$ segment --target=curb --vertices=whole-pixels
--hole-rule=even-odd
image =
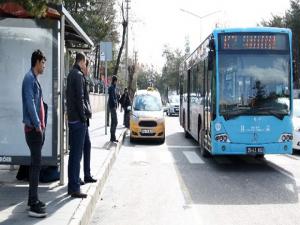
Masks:
[[[99,197],[102,192],[105,183],[109,175],[113,165],[119,152],[123,142],[127,129],[125,129],[120,135],[118,139],[118,143],[116,147],[112,149],[98,172],[96,176],[98,179],[96,185],[94,185],[90,186],[87,193],[88,197],[87,198],[82,200],[79,205],[78,207],[73,214],[73,215],[68,224],[69,225],[87,225],[89,221],[93,214],[93,211],[98,201]]]

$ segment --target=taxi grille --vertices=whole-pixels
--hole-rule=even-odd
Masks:
[[[155,121],[140,121],[139,124],[139,126],[144,127],[156,127],[157,126],[157,122]]]
[[[151,136],[155,136],[155,133],[140,133],[141,136],[149,136],[147,137]]]

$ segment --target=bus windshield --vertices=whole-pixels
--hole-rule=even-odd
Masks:
[[[289,75],[290,77],[290,61],[289,54],[285,52],[273,51],[262,52],[256,51],[220,51],[219,60],[220,110],[220,114],[226,119],[242,115],[273,115],[282,119],[284,116],[289,114],[290,82]]]

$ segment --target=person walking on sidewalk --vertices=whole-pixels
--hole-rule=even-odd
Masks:
[[[86,59],[86,65],[84,71],[84,101],[85,107],[87,110],[87,114],[86,112],[87,118],[87,127],[84,140],[83,154],[84,176],[84,181],[80,179],[80,185],[84,185],[86,183],[95,183],[97,180],[92,177],[90,171],[91,148],[91,143],[89,135],[89,128],[88,130],[89,124],[89,120],[90,120],[92,116],[92,112],[90,103],[88,87],[88,82],[86,78],[88,76],[89,72],[89,61],[90,60]]]
[[[83,73],[85,69],[86,65],[86,56],[82,53],[76,53],[75,65],[68,75],[67,82],[66,98],[67,102],[67,110],[69,130],[69,139],[70,149],[68,165],[68,194],[75,198],[85,198],[88,196],[80,191],[80,163],[82,156],[85,140],[85,136],[87,132],[87,119],[91,116],[91,112],[87,108],[85,104],[84,90],[85,86],[85,81]]]
[[[118,122],[117,115],[117,107],[118,101],[117,97],[116,92],[117,76],[113,75],[112,78],[111,85],[108,90],[109,97],[108,100],[108,104],[111,116],[111,123],[110,130],[111,136],[110,141],[113,142],[118,142],[115,135]]]
[[[41,155],[42,147],[44,142],[46,122],[47,106],[43,101],[42,89],[37,77],[43,74],[45,67],[46,58],[40,50],[37,50],[32,53],[31,62],[31,69],[25,74],[22,85],[22,97],[23,115],[23,119],[25,135],[26,142],[30,150],[30,155],[31,161],[29,173],[29,193],[28,198],[29,216],[33,217],[42,218],[47,216],[47,213],[45,212],[46,204],[39,200],[38,195],[38,190],[39,178],[41,166]]]
[[[125,88],[120,100],[121,107],[124,109],[124,114],[123,125],[127,128],[129,128],[130,116],[130,110],[128,110],[128,107],[131,106],[131,101],[128,93],[128,89],[126,88]]]

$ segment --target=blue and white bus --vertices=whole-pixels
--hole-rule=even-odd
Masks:
[[[266,154],[292,154],[292,137],[293,129],[291,119],[293,106],[292,101],[293,86],[292,55],[292,34],[290,29],[260,27],[258,28],[224,29],[215,29],[209,37],[205,39],[197,49],[182,63],[180,70],[180,121],[186,136],[190,136],[199,142],[202,156],[215,155],[244,155],[248,154],[260,157]]]

